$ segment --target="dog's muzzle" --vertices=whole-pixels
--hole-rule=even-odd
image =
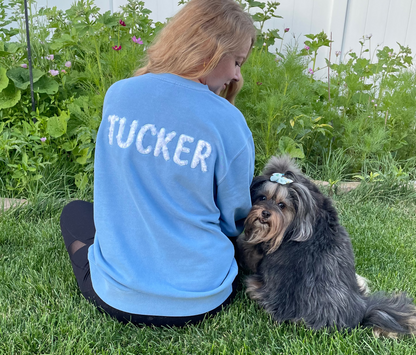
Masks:
[[[259,217],[259,222],[263,224],[266,224],[271,215],[271,214],[272,213],[267,210],[262,210],[261,215],[260,219]]]

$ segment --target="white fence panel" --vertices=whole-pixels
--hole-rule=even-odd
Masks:
[[[348,10],[348,0],[338,0],[333,3],[330,28],[332,32],[332,36],[333,44],[334,51],[342,51],[342,45],[345,33],[346,25],[346,14]]]
[[[350,49],[357,50],[357,45],[359,38],[365,35],[371,36],[371,53],[373,56],[377,46],[380,48],[387,46],[391,47],[395,50],[399,50],[396,41],[402,45],[407,45],[416,51],[416,42],[415,38],[412,34],[416,25],[415,0],[350,0],[347,16],[347,25],[342,49],[344,53]]]
[[[406,36],[405,43],[409,45],[413,50],[415,53],[416,51],[416,1],[413,1],[411,10],[409,14],[409,25],[408,30]]]
[[[410,21],[412,20],[410,16],[414,0],[397,0],[393,1],[389,0],[391,1],[387,19],[385,37],[383,42],[387,44],[398,42],[402,44],[409,44],[405,43],[408,32]],[[416,21],[414,17],[412,21]],[[415,35],[413,32],[413,36]]]

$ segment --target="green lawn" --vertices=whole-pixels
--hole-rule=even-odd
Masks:
[[[179,329],[140,328],[130,325],[123,325],[100,313],[80,295],[60,233],[59,224],[59,213],[66,199],[49,199],[48,202],[39,200],[28,206],[5,212],[0,218],[0,354],[246,354],[416,354],[416,338],[398,340],[374,338],[370,329],[360,329],[343,333],[322,331],[316,332],[291,324],[278,325],[240,290],[235,303],[215,317],[200,324]],[[416,297],[416,204],[407,200],[389,202],[375,197],[360,199],[363,193],[358,190],[343,196],[335,197],[342,222],[350,233],[356,253],[357,272],[371,280],[371,289],[389,291],[406,290],[412,297]]]

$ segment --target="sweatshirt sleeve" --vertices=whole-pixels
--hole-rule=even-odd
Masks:
[[[223,233],[230,237],[239,235],[243,231],[244,225],[244,220],[248,214],[251,208],[250,186],[253,178],[254,170],[254,145],[251,135],[245,146],[230,163],[228,171],[222,179],[218,182],[217,189],[217,205],[220,210],[220,226]]]

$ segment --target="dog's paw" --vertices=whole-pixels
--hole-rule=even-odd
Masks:
[[[246,292],[252,300],[261,301],[262,297],[260,291],[260,290],[263,285],[261,281],[258,276],[254,275],[248,277],[245,282],[246,284]]]

